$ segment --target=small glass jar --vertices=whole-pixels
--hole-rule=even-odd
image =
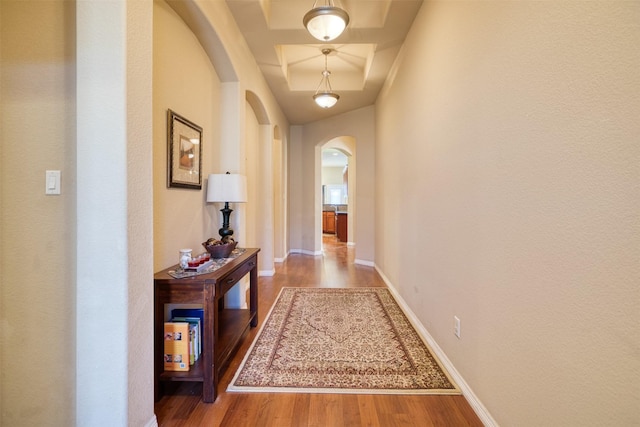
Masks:
[[[180,249],[180,251],[179,264],[181,268],[186,269],[187,268],[192,256],[192,249]]]

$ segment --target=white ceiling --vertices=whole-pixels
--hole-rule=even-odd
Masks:
[[[348,159],[346,155],[341,151],[337,149],[330,148],[322,150],[322,167],[343,167],[347,165]]]
[[[231,11],[273,93],[291,124],[303,124],[373,104],[385,80],[423,0],[336,0],[335,5],[345,9],[350,17],[350,24],[341,36],[329,43],[323,43],[315,39],[307,32],[302,23],[303,15],[313,8],[313,1],[303,0],[226,0]],[[328,47],[335,50],[327,57],[331,88],[341,96],[337,105],[329,109],[322,109],[315,104],[312,98],[321,80],[324,67],[324,56],[320,50]],[[318,0],[318,5],[326,4],[322,0]]]

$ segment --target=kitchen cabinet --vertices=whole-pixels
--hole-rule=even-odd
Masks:
[[[338,211],[335,216],[336,218],[336,231],[337,237],[340,242],[348,242],[347,221],[348,217],[347,212]]]
[[[336,234],[336,215],[335,211],[323,211],[322,220],[322,227],[323,233],[330,234]]]

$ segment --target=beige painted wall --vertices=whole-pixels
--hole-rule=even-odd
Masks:
[[[437,1],[424,3],[414,23],[395,69],[376,105],[376,264],[425,326],[496,421],[503,426],[616,426],[640,424],[639,253],[640,72],[640,2]],[[453,315],[461,318],[461,340],[453,335]]]
[[[153,387],[153,364],[140,362],[153,359],[153,290],[149,283],[149,278],[154,272],[152,260],[139,260],[135,255],[153,253],[153,192],[149,190],[153,185],[153,105],[149,95],[153,93],[153,79],[148,78],[153,72],[153,25],[154,13],[153,4],[149,2],[127,2],[127,32],[126,127],[125,157],[122,161],[127,165],[127,254],[134,254],[123,262],[127,269],[128,276],[124,286],[127,291],[126,299],[127,311],[127,367],[126,371],[127,391],[127,425],[152,427],[156,421],[154,411],[154,401],[148,393]],[[97,393],[98,400],[103,397]],[[95,334],[89,338],[95,340]]]
[[[331,167],[323,166],[322,169],[322,185],[342,185],[344,182],[343,177],[343,173],[344,167],[340,166],[335,167]]]
[[[273,155],[274,183],[273,188],[274,220],[275,218],[274,235],[274,262],[283,262],[288,250],[288,232],[286,226],[288,222],[286,206],[286,201],[288,200],[287,187],[287,157],[286,146],[284,145],[280,135],[279,129],[277,129],[274,136]]]
[[[76,169],[77,173],[76,308],[75,425],[151,425],[155,423],[153,400],[148,391],[153,387],[153,367],[151,361],[153,354],[153,318],[152,289],[148,282],[153,273],[151,257],[144,255],[152,253],[152,81],[152,2],[77,2],[76,7],[77,60],[76,67],[77,108],[76,114],[77,146]]]
[[[344,136],[355,138],[358,168],[349,172],[355,174],[356,187],[354,204],[357,208],[353,227],[356,231],[353,237],[357,262],[373,264],[374,254],[374,211],[375,141],[374,108],[371,106],[302,126],[293,126],[291,138],[292,143],[289,147],[290,204],[289,209],[290,219],[290,246],[292,251],[314,254],[320,254],[322,241],[321,224],[321,146],[334,138]]]
[[[75,51],[74,8],[60,2],[4,1],[0,2],[0,297],[0,425],[73,425],[74,414],[75,316],[75,172],[74,168],[75,148]],[[62,170],[62,195],[46,197],[44,186],[46,169]]]
[[[291,126],[290,133],[290,142],[287,148],[289,161],[288,166],[288,173],[289,179],[287,183],[289,198],[288,210],[289,224],[289,238],[288,247],[290,252],[299,251],[303,251],[303,230],[310,225],[305,224],[305,213],[302,208],[308,201],[303,197],[305,188],[313,190],[313,184],[306,184],[303,180],[304,167],[303,156],[303,144],[297,143],[303,139],[303,126]],[[308,251],[314,251],[314,247],[311,245]],[[308,218],[309,213],[305,212]],[[313,223],[309,226],[313,227]]]
[[[269,150],[273,140],[273,129],[279,127],[282,141],[287,142],[289,126],[257,67],[255,61],[237,28],[225,3],[195,0],[182,2],[171,1],[169,6],[162,1],[163,14],[171,16],[171,20],[185,19],[175,25],[182,27],[178,40],[166,40],[167,46],[181,51],[184,43],[190,44],[186,51],[177,52],[183,59],[195,66],[187,83],[188,73],[183,73],[178,87],[169,77],[159,84],[161,97],[170,92],[173,99],[185,104],[186,108],[199,111],[198,115],[206,116],[203,127],[210,130],[209,143],[213,153],[204,167],[204,175],[229,171],[247,175],[248,184],[265,181],[257,174],[263,170],[272,171],[272,166],[263,164],[272,157],[258,154],[256,148]],[[156,204],[156,212],[162,211],[162,219],[155,218],[156,254],[155,269],[164,268],[174,263],[175,242],[181,239],[192,248],[201,248],[201,235],[216,235],[222,221],[219,204],[207,204],[201,214],[191,211],[205,205],[205,192],[199,202],[193,196],[172,194],[169,199],[160,179],[154,179],[155,195],[159,194],[165,201]],[[262,247],[259,265],[267,264],[268,269],[273,268],[273,215],[269,216],[271,231],[268,239],[256,237],[258,232],[252,229],[259,219],[250,216],[249,210],[265,212],[258,205],[255,197],[253,205],[235,205],[230,224],[237,233],[241,245],[253,244]],[[191,229],[184,233],[175,221],[183,221],[176,213],[174,202],[184,203],[186,215],[192,215]],[[162,147],[154,136],[156,146],[154,150],[154,176],[160,177],[164,168]],[[161,101],[155,99],[159,90],[154,89],[155,118],[154,135],[164,132],[158,120]],[[178,73],[182,64],[173,64],[166,73]],[[167,39],[172,39],[174,29],[165,29]],[[272,180],[282,177],[282,171],[276,171]],[[208,80],[216,82],[213,89],[208,87]],[[250,96],[254,105],[250,106],[245,100]],[[166,206],[173,206],[171,213],[164,210]],[[167,62],[172,56],[162,53]],[[272,201],[274,195],[263,195]],[[155,65],[154,74],[160,68]],[[256,129],[256,117],[260,128]],[[278,232],[285,234],[281,226]],[[256,111],[251,108],[258,108],[260,117]],[[250,187],[249,192],[258,190]]]
[[[177,263],[179,248],[191,248],[196,254],[205,250],[200,244],[209,236],[217,236],[221,223],[220,205],[206,203],[206,181],[209,174],[221,172],[218,163],[220,148],[220,114],[221,96],[220,81],[208,57],[193,33],[176,13],[163,1],[155,0],[154,5],[154,69],[153,80],[154,130],[153,134],[154,178],[154,270],[158,271]],[[172,110],[203,128],[203,158],[202,167],[203,183],[202,190],[167,188],[167,108]]]
[[[256,118],[248,103],[245,103],[245,119],[244,123],[246,147],[247,156],[243,165],[244,172],[247,176],[247,192],[248,200],[252,202],[238,208],[245,210],[245,216],[251,219],[246,222],[246,228],[241,233],[239,237],[239,241],[243,241],[245,246],[252,247],[259,247],[258,229],[260,224],[258,200],[260,180],[258,172],[259,164],[259,156],[253,155],[249,155],[249,153],[257,153],[259,149],[260,127]],[[259,259],[259,266],[263,263]]]

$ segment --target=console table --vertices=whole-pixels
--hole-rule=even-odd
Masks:
[[[154,279],[154,360],[155,368],[154,383],[156,401],[162,396],[162,383],[166,381],[194,381],[203,383],[203,402],[213,403],[217,396],[217,386],[220,373],[226,368],[238,346],[244,333],[251,327],[257,326],[258,290],[257,255],[260,249],[247,247],[244,252],[213,272],[196,276],[177,279],[167,273],[178,268],[173,266],[155,274]],[[163,333],[165,318],[165,305],[170,303],[181,304],[201,304],[204,310],[204,323],[202,327],[202,352],[198,361],[186,372],[172,371],[164,371],[163,358],[164,348]],[[224,295],[248,273],[250,278],[249,309],[228,309],[224,307]]]

